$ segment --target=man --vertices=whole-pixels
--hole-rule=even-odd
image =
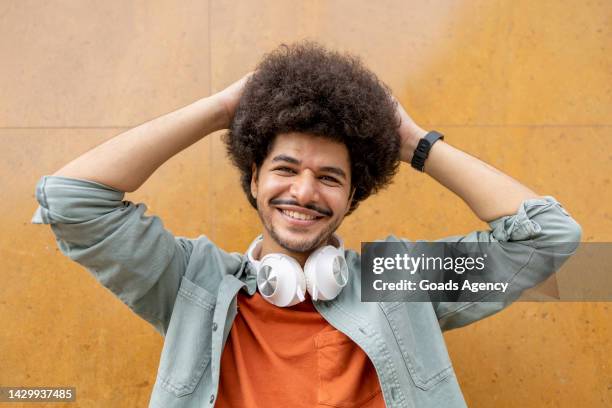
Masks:
[[[100,282],[166,337],[150,407],[201,407],[214,406],[267,407],[275,406],[408,407],[453,407],[466,406],[444,345],[442,331],[466,325],[500,310],[512,301],[486,302],[360,302],[360,254],[342,248],[342,239],[333,233],[360,202],[389,183],[401,161],[420,169],[461,197],[479,218],[490,223],[491,229],[445,240],[500,243],[495,259],[496,268],[521,278],[522,286],[532,286],[554,272],[550,260],[563,262],[572,252],[559,255],[549,251],[554,242],[579,242],[581,228],[554,198],[540,196],[503,173],[444,142],[437,133],[425,131],[414,122],[381,82],[355,58],[330,52],[313,43],[306,42],[289,47],[285,46],[266,56],[257,69],[223,91],[116,136],[40,180],[35,194],[40,205],[32,222],[51,224],[62,252],[86,267]],[[227,253],[203,236],[196,239],[176,237],[163,228],[160,218],[144,216],[146,205],[122,201],[125,192],[133,192],[166,160],[211,132],[229,127],[225,140],[231,158],[241,172],[241,186],[262,221],[263,230],[245,254]],[[389,235],[386,242],[408,242]]]

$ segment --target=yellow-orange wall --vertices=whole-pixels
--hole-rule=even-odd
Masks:
[[[554,195],[583,226],[583,241],[612,242],[612,3],[608,1],[383,1],[159,1],[3,1],[0,5],[0,173],[0,254],[2,261],[0,288],[0,386],[77,386],[77,403],[53,406],[104,407],[146,407],[153,386],[163,339],[85,271],[60,253],[49,227],[29,224],[36,205],[34,187],[41,175],[52,173],[73,158],[122,131],[222,89],[254,67],[259,58],[282,42],[311,38],[333,48],[355,53],[390,86],[414,119],[423,127],[442,131],[450,143],[498,167],[540,193]],[[611,329],[612,303],[519,303],[492,317],[444,335],[465,397],[470,407],[603,407],[612,405]],[[243,251],[261,227],[238,186],[237,173],[226,160],[219,134],[213,134],[168,161],[136,192],[126,199],[145,202],[174,234],[195,237],[203,233],[228,251]],[[459,198],[404,164],[393,185],[361,205],[339,230],[350,248],[391,233],[413,239],[431,239],[486,228]]]

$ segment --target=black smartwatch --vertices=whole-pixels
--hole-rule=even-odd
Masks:
[[[422,172],[424,171],[424,165],[427,158],[429,154],[431,148],[435,142],[439,140],[443,140],[444,136],[440,133],[436,131],[429,131],[423,138],[419,140],[418,144],[414,152],[411,162],[412,167]]]

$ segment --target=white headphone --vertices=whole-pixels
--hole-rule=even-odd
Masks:
[[[257,286],[262,297],[272,304],[281,307],[292,306],[305,300],[305,291],[307,290],[313,300],[329,300],[334,299],[348,282],[348,269],[344,254],[343,240],[334,233],[333,238],[337,242],[337,247],[330,245],[319,248],[312,253],[305,263],[303,271],[298,261],[288,255],[277,253],[267,254],[259,261],[254,258],[253,254],[263,240],[263,235],[258,236],[249,247],[247,251],[248,260],[254,265],[257,273]]]

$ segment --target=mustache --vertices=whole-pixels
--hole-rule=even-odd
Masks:
[[[328,216],[332,216],[333,212],[330,210],[324,209],[313,204],[308,204],[303,206],[292,200],[278,199],[274,199],[270,200],[270,205],[292,205],[309,209],[317,212],[323,215]]]

